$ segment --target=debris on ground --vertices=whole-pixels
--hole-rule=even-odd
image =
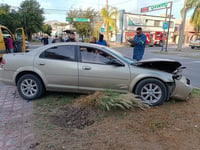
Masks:
[[[92,125],[95,121],[95,116],[96,118],[95,112],[91,107],[79,106],[69,106],[65,108],[64,112],[58,113],[58,115],[54,116],[52,116],[52,119],[53,123],[59,126],[64,127],[71,128],[84,129],[84,127]]]

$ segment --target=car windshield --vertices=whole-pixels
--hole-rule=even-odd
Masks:
[[[112,53],[116,56],[118,57],[129,64],[133,65],[136,64],[136,63],[137,62],[132,59],[125,56],[119,52],[113,49],[106,47],[104,47],[105,49]]]

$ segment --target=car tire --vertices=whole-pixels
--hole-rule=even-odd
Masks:
[[[167,88],[164,83],[159,80],[152,78],[146,78],[148,79],[144,79],[137,84],[135,88],[135,94],[140,96],[142,100],[148,103],[153,106],[155,106],[163,104],[168,98],[168,92]]]
[[[35,75],[31,74],[26,74],[22,76],[21,76],[17,82],[17,87],[19,94],[23,99],[28,100],[32,100],[36,99],[40,97],[44,94],[44,87],[42,82],[40,78]]]
[[[192,49],[196,48],[192,46],[191,49]]]

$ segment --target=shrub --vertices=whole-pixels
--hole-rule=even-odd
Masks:
[[[143,101],[137,96],[131,93],[124,94],[118,93],[120,92],[105,91],[103,92],[96,92],[93,94],[87,96],[83,96],[78,99],[75,103],[75,105],[82,105],[94,107],[103,109],[109,111],[113,109],[132,110],[136,110],[134,109],[138,108],[142,110],[149,108],[149,104],[148,104]]]

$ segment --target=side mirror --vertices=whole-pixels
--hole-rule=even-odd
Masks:
[[[108,61],[107,64],[109,64],[117,66],[123,66],[125,65],[118,60],[116,59],[112,59]]]

